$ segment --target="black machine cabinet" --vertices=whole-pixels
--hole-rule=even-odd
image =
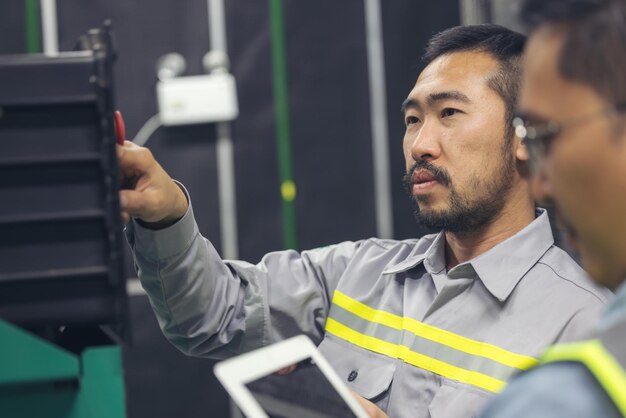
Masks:
[[[119,207],[119,172],[117,165],[113,121],[113,78],[112,69],[115,53],[109,25],[105,24],[103,28],[91,31],[80,40],[76,51],[50,56],[41,54],[0,56],[0,318],[24,326],[53,325],[122,325],[126,314],[126,293],[122,259],[124,242]]]

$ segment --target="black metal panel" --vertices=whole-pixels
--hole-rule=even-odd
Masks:
[[[96,102],[96,91],[93,84],[98,81],[94,68],[95,63],[93,53],[85,51],[79,52],[67,52],[55,57],[50,57],[38,54],[28,55],[6,55],[2,57],[2,64],[0,68],[0,80],[3,80],[0,92],[0,107],[15,105],[33,105]]]
[[[123,324],[125,319],[125,282],[122,272],[122,229],[118,199],[119,175],[112,125],[112,63],[114,55],[109,31],[106,27],[83,37],[83,44],[87,50],[48,57],[42,55],[0,56],[0,146],[3,151],[0,157],[0,198],[3,202],[0,215],[0,317],[25,326]]]
[[[98,113],[93,86],[91,85],[93,100],[84,104],[40,105],[26,106],[22,105],[1,107],[0,128],[3,151],[0,155],[0,165],[15,164],[22,162],[39,162],[51,164],[54,159],[59,163],[63,160],[83,160],[91,157],[96,160],[100,160],[101,145],[99,139],[99,128]]]
[[[44,163],[34,164],[30,161],[38,161],[22,159],[27,162],[9,165],[0,163],[0,168],[4,174],[0,179],[0,225],[7,216],[36,217],[41,213],[42,207],[45,207],[45,215],[59,215],[102,208],[104,204],[104,186],[99,180],[103,175],[98,157],[90,161],[86,156],[79,161],[63,160],[59,163],[48,161]]]

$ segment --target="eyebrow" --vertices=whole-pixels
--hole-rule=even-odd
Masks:
[[[469,97],[460,91],[453,90],[451,91],[446,91],[435,93],[430,94],[427,99],[427,106],[432,107],[437,103],[446,100],[453,100],[468,104],[472,102]],[[421,109],[422,107],[421,103],[418,99],[408,98],[401,104],[401,113],[405,113],[407,109],[412,108]]]

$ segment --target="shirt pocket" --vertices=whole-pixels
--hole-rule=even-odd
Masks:
[[[431,418],[472,418],[477,417],[488,401],[494,394],[487,393],[479,389],[474,389],[462,384],[456,384],[452,382],[445,382],[445,381],[433,398],[428,408]]]
[[[376,401],[384,397],[391,385],[396,367],[394,359],[371,352],[343,341],[335,341],[327,336],[320,345],[319,349],[345,384],[351,389],[369,400]]]

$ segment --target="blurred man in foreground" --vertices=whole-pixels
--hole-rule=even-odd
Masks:
[[[525,0],[522,9],[522,17],[532,30],[526,52],[517,133],[524,138],[539,161],[540,178],[537,189],[539,197],[554,198],[569,228],[584,265],[596,281],[616,290],[616,297],[607,308],[594,334],[589,341],[553,347],[546,352],[541,365],[515,378],[485,413],[484,417],[584,418],[595,417],[609,418],[626,417],[626,259],[626,99],[626,0]]]

